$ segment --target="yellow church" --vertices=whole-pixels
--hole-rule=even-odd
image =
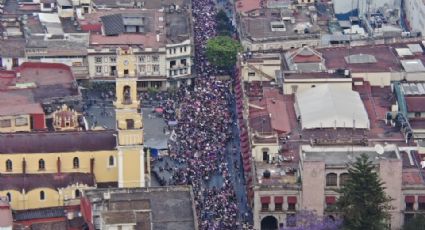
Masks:
[[[140,102],[137,97],[137,85],[135,57],[132,53],[132,48],[118,48],[117,69],[118,77],[116,81],[116,99],[114,103],[116,118],[116,130],[82,131],[78,125],[79,113],[70,109],[66,105],[52,113],[54,132],[10,132],[0,134],[0,196],[7,196],[13,209],[18,210],[34,209],[59,206],[78,205],[81,191],[87,188],[100,187],[145,187],[150,182],[150,172],[149,157],[143,150],[143,122],[140,110]]]

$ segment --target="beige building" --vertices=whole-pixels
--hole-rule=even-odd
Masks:
[[[237,15],[239,22],[239,30],[241,38],[241,43],[245,50],[253,51],[270,50],[285,50],[307,46],[315,47],[320,45],[321,33],[327,33],[320,25],[328,22],[322,20],[317,16],[317,12],[314,6],[308,7],[304,5],[299,7],[291,6],[288,8],[257,8]]]
[[[185,11],[172,14],[164,12],[160,12],[155,9],[115,9],[104,11],[100,10],[86,15],[85,22],[101,21],[102,30],[102,34],[90,34],[90,45],[87,58],[89,69],[89,75],[91,80],[115,80],[118,72],[127,69],[134,72],[138,82],[137,87],[140,89],[152,88],[163,89],[170,86],[177,86],[184,82],[190,83],[192,76],[192,56],[193,54],[191,32],[190,13]],[[118,49],[127,47],[130,48],[133,62],[129,63],[117,63],[120,55]],[[122,21],[121,27],[116,27],[114,21]]]

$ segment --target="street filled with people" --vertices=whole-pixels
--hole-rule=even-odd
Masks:
[[[233,82],[229,80],[220,80],[216,77],[217,69],[208,63],[205,53],[206,41],[216,35],[214,18],[216,10],[213,0],[201,0],[193,2],[194,33],[195,47],[195,65],[197,76],[192,86],[185,85],[180,87],[171,98],[167,100],[161,105],[164,111],[163,115],[166,122],[176,121],[177,125],[173,126],[169,144],[169,156],[174,163],[164,162],[160,168],[161,172],[166,170],[168,178],[159,178],[160,183],[164,185],[176,185],[187,184],[192,185],[195,198],[195,203],[200,229],[212,230],[217,229],[249,229],[246,219],[240,218],[245,214],[240,212],[233,182],[235,175],[231,175],[229,168],[234,167],[239,170],[239,161],[228,163],[227,153],[237,155],[235,145],[230,152],[228,147],[232,139],[232,125],[237,125],[232,118],[237,116],[232,114],[230,108],[232,97],[230,90]],[[238,177],[244,177],[239,172]]]

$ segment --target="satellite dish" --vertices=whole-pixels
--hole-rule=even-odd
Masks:
[[[376,152],[380,155],[382,155],[385,151],[383,146],[379,144],[376,144],[374,147]]]

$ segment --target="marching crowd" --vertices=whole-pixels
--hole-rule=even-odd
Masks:
[[[169,184],[189,184],[193,186],[196,208],[200,229],[216,230],[237,229],[242,229],[242,223],[238,221],[238,204],[228,167],[232,167],[232,164],[228,166],[226,158],[226,145],[232,137],[232,118],[229,108],[231,81],[220,81],[214,77],[218,71],[208,63],[205,54],[206,41],[215,36],[215,6],[213,0],[199,0],[193,2],[194,33],[195,47],[195,63],[197,75],[193,89],[189,89],[189,86],[180,87],[174,96],[173,100],[169,100],[162,105],[166,111],[176,111],[172,113],[167,112],[163,115],[166,121],[177,119],[179,124],[174,128],[175,138],[169,144],[170,156],[175,159],[179,159],[186,166],[169,170],[173,172]],[[223,178],[223,184],[219,186],[209,183],[212,177],[218,175]]]

